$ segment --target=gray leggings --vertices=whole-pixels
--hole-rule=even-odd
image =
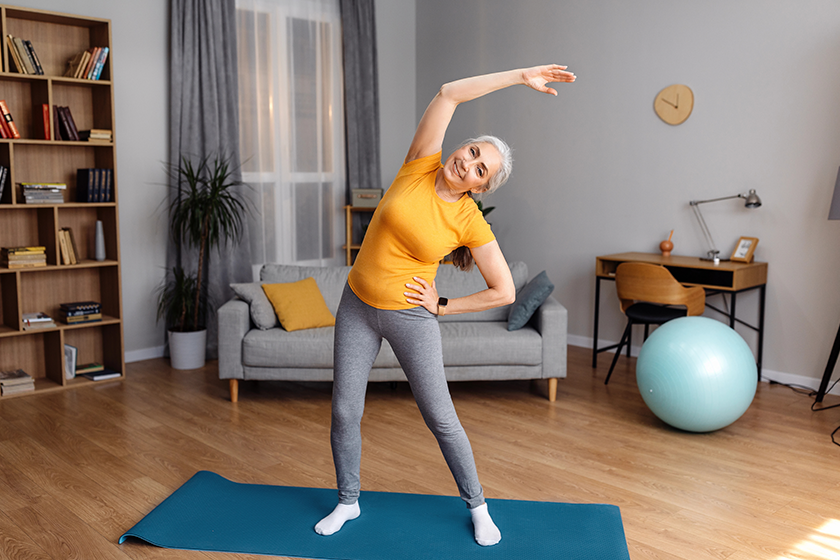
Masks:
[[[435,316],[422,307],[405,310],[379,310],[361,301],[346,285],[336,317],[334,353],[334,380],[332,406],[331,442],[336,472],[340,503],[348,505],[355,503],[360,493],[361,432],[360,428],[369,373],[380,350],[382,338],[388,340],[409,382],[411,389],[425,422],[435,436],[457,484],[460,495],[470,509],[484,504],[483,491],[478,478],[471,446],[458,418],[449,393],[444,371],[440,330]]]

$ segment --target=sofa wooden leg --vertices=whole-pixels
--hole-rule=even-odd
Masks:
[[[548,398],[550,402],[555,402],[556,400],[557,387],[558,383],[558,378],[548,378]]]
[[[237,379],[230,379],[229,382],[230,399],[232,403],[238,402],[238,398],[239,380]]]

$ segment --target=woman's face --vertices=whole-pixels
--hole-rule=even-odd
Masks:
[[[444,177],[449,187],[454,191],[462,193],[470,191],[477,194],[485,191],[490,177],[500,169],[501,163],[501,155],[492,144],[482,142],[467,145],[453,152],[447,159],[444,165]]]

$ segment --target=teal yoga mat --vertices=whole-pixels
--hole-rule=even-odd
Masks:
[[[136,537],[156,546],[178,549],[230,552],[335,560],[500,559],[630,560],[619,510],[617,506],[506,500],[488,500],[490,511],[503,536],[501,543],[491,547],[481,547],[475,543],[469,513],[459,497],[376,492],[362,492],[360,499],[362,514],[358,519],[348,522],[340,532],[328,537],[317,535],[313,529],[318,520],[331,511],[337,500],[336,490],[234,483],[212,472],[200,471],[120,538],[121,544],[129,537]]]

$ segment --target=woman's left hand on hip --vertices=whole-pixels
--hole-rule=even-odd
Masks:
[[[418,305],[423,307],[431,313],[436,315],[438,311],[438,302],[439,298],[434,281],[430,284],[424,279],[417,277],[412,278],[418,284],[407,283],[406,287],[415,292],[404,292],[407,302],[414,305]]]

